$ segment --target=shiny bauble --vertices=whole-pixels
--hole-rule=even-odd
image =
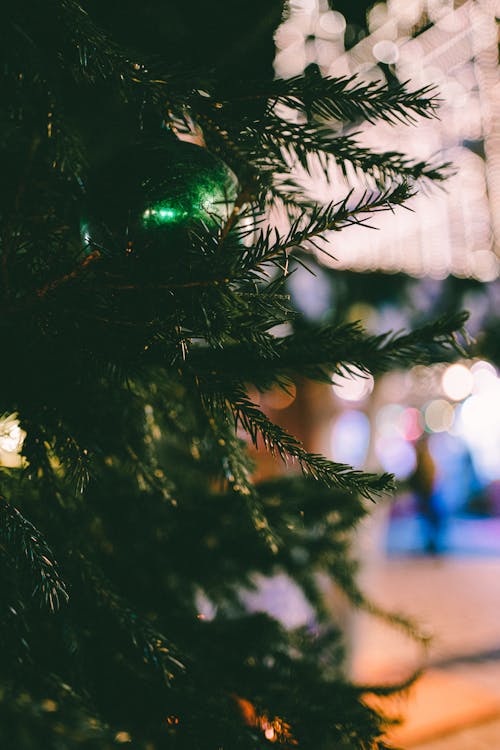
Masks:
[[[134,144],[117,152],[89,177],[87,188],[87,215],[82,224],[83,241],[91,249],[96,248],[112,254],[133,253],[141,257],[155,256],[175,251],[188,229],[201,222],[215,228],[223,224],[231,212],[237,195],[237,179],[229,167],[206,149],[165,132],[153,139]]]

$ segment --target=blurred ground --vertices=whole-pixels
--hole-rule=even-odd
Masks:
[[[463,730],[457,734],[432,741],[415,747],[415,750],[493,750],[499,747],[500,729],[500,719]]]
[[[360,538],[360,547],[365,549],[362,581],[365,589],[384,608],[411,616],[431,641],[426,651],[402,633],[370,616],[356,614],[352,625],[351,672],[356,681],[362,683],[382,683],[403,680],[422,665],[426,665],[426,673],[406,694],[383,705],[393,713],[406,719],[390,738],[396,746],[418,750],[500,750],[500,557],[427,556],[386,557],[380,541],[381,518],[372,521]]]
[[[500,517],[481,518],[455,516],[448,519],[443,540],[443,553],[464,556],[472,555],[477,556],[500,556]],[[387,543],[389,553],[394,555],[404,553],[421,553],[423,549],[423,542],[421,532],[421,521],[416,515],[400,518],[392,518],[389,529]]]

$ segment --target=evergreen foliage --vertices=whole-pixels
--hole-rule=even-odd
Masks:
[[[277,335],[274,327],[296,319],[284,289],[290,256],[299,258],[329,231],[364,223],[376,212],[399,208],[419,185],[444,178],[448,166],[417,163],[400,153],[375,153],[357,144],[355,129],[362,120],[412,123],[436,113],[434,91],[370,85],[355,79],[324,79],[312,73],[299,78],[235,86],[216,71],[199,74],[122,50],[74,0],[26,1],[6,7],[1,31],[2,53],[0,252],[1,410],[18,415],[25,434],[22,468],[0,468],[0,738],[2,746],[18,750],[105,750],[125,742],[138,750],[260,748],[276,739],[285,746],[382,750],[385,720],[362,701],[368,686],[351,686],[343,676],[340,635],[329,621],[315,573],[326,571],[358,606],[371,607],[356,586],[348,535],[366,512],[365,502],[394,487],[390,475],[376,476],[311,453],[251,401],[247,388],[287,387],[297,375],[325,382],[353,367],[376,374],[392,368],[436,361],[460,349],[464,314],[446,316],[413,332],[371,336],[357,324],[338,324]],[[239,193],[227,220],[194,221],[152,255],[117,250],[81,237],[91,177],[122,149],[150,136],[167,137],[194,133],[238,177]],[[268,575],[284,570],[302,587],[316,612],[315,627],[287,630],[268,615],[248,613],[241,593],[257,573]],[[330,159],[367,177],[367,190],[319,207],[293,181],[291,162],[308,169],[313,157],[327,170]],[[249,443],[299,467],[303,473],[255,484]],[[280,206],[289,217],[289,229],[280,231],[269,223],[269,208]],[[200,617],[200,596],[217,612],[213,619]]]

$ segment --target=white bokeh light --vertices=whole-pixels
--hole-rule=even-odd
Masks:
[[[368,449],[370,437],[370,423],[368,417],[363,412],[356,410],[348,410],[339,416],[333,427],[331,435],[331,456],[334,461],[355,466],[362,466],[365,461]]]
[[[407,478],[412,474],[416,467],[416,454],[414,446],[409,442],[401,438],[394,438],[390,439],[384,438],[379,438],[376,442],[375,448],[377,457],[384,471],[390,472],[395,475],[397,479],[403,480]]]
[[[482,393],[495,390],[497,386],[497,370],[491,363],[483,360],[480,360],[471,367],[471,371],[473,378],[473,393]]]
[[[338,36],[344,33],[346,28],[346,19],[339,11],[328,11],[320,15],[318,23],[320,33],[325,32],[329,35]]]
[[[477,371],[488,376],[482,379],[481,388],[467,399],[459,408],[456,429],[457,434],[461,436],[469,448],[473,456],[475,464],[486,481],[493,481],[500,478],[500,422],[499,418],[500,410],[500,379],[494,376],[484,368]]]
[[[472,392],[474,381],[472,372],[465,366],[461,364],[454,364],[447,368],[442,377],[442,387],[444,392],[447,397],[455,401],[459,401],[465,398]]]
[[[374,385],[374,380],[371,374],[365,373],[353,366],[349,366],[349,372],[344,376],[335,376],[335,383],[332,387],[335,395],[344,400],[354,402],[361,401],[369,395],[373,391]]]
[[[396,63],[399,57],[399,53],[398,46],[393,41],[387,40],[382,40],[373,45],[373,56],[379,61],[388,64],[392,64]]]

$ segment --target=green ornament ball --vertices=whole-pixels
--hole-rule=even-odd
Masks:
[[[142,255],[167,252],[170,245],[175,246],[188,227],[198,222],[216,226],[224,222],[232,211],[237,193],[237,177],[224,162],[202,147],[179,139],[166,132],[162,136],[146,142],[134,144],[118,152],[97,170],[88,182],[88,218],[83,222],[82,231],[85,243],[92,248],[96,247],[113,253],[132,252]]]

